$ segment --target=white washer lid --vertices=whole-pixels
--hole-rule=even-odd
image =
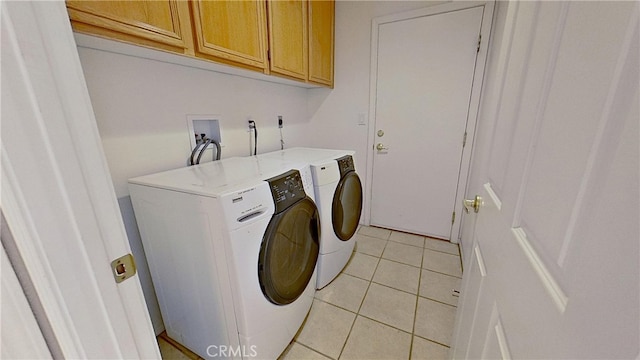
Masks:
[[[324,149],[318,148],[310,148],[296,147],[258,155],[258,157],[262,158],[281,159],[279,160],[289,161],[304,162],[313,165],[324,163],[328,160],[333,160],[346,155],[354,155],[355,151],[347,150]]]
[[[212,197],[216,197],[231,192],[254,187],[260,182],[294,168],[291,162],[277,159],[258,159],[254,157],[233,157],[203,164],[171,170],[129,179],[129,183],[178,191]]]

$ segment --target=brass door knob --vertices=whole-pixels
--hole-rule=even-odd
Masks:
[[[378,143],[376,146],[376,150],[381,151],[387,150],[389,149],[382,144],[383,143]]]
[[[479,212],[480,208],[483,204],[483,202],[482,198],[478,195],[473,199],[464,199],[463,202],[464,208],[466,213],[470,213],[470,209],[473,209],[475,213]]]

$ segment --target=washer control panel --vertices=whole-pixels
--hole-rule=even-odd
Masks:
[[[338,163],[339,168],[341,177],[342,177],[347,173],[351,171],[355,171],[355,167],[354,163],[353,158],[351,155],[347,155],[337,159],[336,160]]]
[[[306,197],[306,193],[304,187],[301,176],[298,170],[290,170],[280,175],[266,180],[269,184],[275,205],[275,213],[278,213],[292,205],[296,202]]]

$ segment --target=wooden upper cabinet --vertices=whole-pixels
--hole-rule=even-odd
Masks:
[[[193,15],[193,22],[196,40],[195,52],[197,56],[265,71],[268,69],[267,44],[266,1],[214,1],[200,0],[191,2]]]
[[[170,0],[166,1],[151,0],[139,1],[67,1],[66,3],[72,26],[75,31],[118,39],[140,45],[144,45],[180,53],[192,53],[193,43],[190,27],[190,18],[188,4],[183,1]]]
[[[309,81],[333,87],[334,63],[334,34],[335,2],[332,0],[309,0],[309,9],[309,62],[308,79]]]
[[[300,81],[333,87],[334,65],[334,18],[335,0],[140,0],[118,1],[88,0],[67,0],[66,4],[74,31],[95,35],[182,54],[262,72],[267,74],[271,73]]]
[[[307,1],[297,0],[277,0],[268,2],[269,50],[270,48],[270,68],[271,72],[306,81],[308,73],[308,37],[307,14]]]

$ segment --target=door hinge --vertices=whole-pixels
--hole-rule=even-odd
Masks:
[[[477,46],[477,52],[481,51],[480,50],[481,41],[482,37],[480,33],[479,36]]]
[[[454,212],[456,211],[452,212],[452,219],[451,221],[452,225],[455,223],[456,213]]]
[[[136,269],[135,260],[132,254],[128,254],[116,259],[111,262],[111,266],[116,283],[120,283],[127,279],[131,277],[136,274]]]
[[[465,132],[463,136],[463,148],[465,147],[467,139],[467,132]]]

